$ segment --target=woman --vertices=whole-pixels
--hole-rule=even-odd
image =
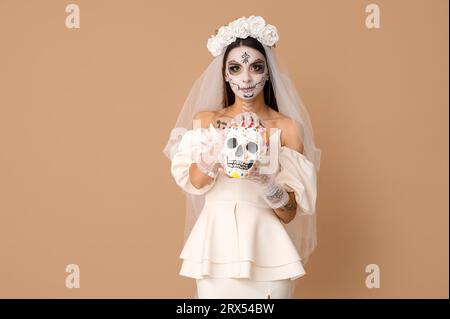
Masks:
[[[185,234],[185,245],[179,257],[184,260],[179,274],[196,279],[198,298],[291,298],[293,293],[293,281],[305,274],[304,266],[316,245],[315,214],[316,190],[316,173],[319,169],[321,151],[315,147],[313,133],[308,113],[287,74],[279,65],[273,48],[278,40],[276,27],[265,23],[263,17],[251,16],[240,18],[219,29],[217,34],[209,39],[207,47],[215,58],[208,68],[196,82],[185,103],[164,152],[172,160],[171,171],[176,183],[185,191],[188,198]],[[223,169],[223,146],[231,125],[270,129],[270,155],[276,154],[277,165],[275,170],[265,174],[258,163],[252,164],[248,174],[240,178],[230,178]]]

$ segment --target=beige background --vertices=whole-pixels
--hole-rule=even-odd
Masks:
[[[65,1],[0,1],[0,297],[63,297],[186,298],[194,296],[194,281],[178,275],[183,234],[184,196],[170,175],[169,162],[161,152],[190,86],[212,59],[205,46],[207,38],[220,26],[242,15],[260,15],[279,28],[280,38],[277,50],[287,66],[310,112],[318,145],[323,152],[318,184],[318,247],[307,266],[307,275],[297,281],[297,298],[448,298],[448,1],[375,1],[381,8],[381,30],[370,30],[365,27],[365,7],[371,1],[233,1],[75,1],[81,8],[81,29],[65,29]],[[376,263],[381,267],[381,288],[372,290],[365,287],[365,265]],[[65,265],[77,263],[81,269],[81,289],[65,288]]]

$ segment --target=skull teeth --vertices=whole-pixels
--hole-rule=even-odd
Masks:
[[[253,165],[253,161],[249,162],[245,162],[238,160],[227,160],[227,166],[232,168],[235,169],[249,170]]]

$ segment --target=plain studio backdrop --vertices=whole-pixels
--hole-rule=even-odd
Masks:
[[[448,298],[448,1],[375,1],[380,9],[381,29],[367,29],[365,7],[372,2],[360,0],[259,1],[75,1],[80,9],[80,29],[66,29],[66,1],[10,1],[0,0],[0,297],[57,297],[192,298],[195,288],[194,280],[178,275],[184,228],[184,195],[171,176],[169,162],[162,152],[177,115],[194,81],[212,60],[205,43],[217,28],[241,16],[260,15],[279,30],[278,54],[287,67],[310,113],[318,147],[322,149],[322,162],[318,177],[318,246],[306,267],[307,275],[297,281],[296,298]],[[67,288],[65,284],[68,264],[77,264],[80,270],[80,288]],[[380,271],[380,288],[366,287],[366,265],[377,264]]]

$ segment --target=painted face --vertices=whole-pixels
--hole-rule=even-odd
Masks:
[[[252,100],[262,91],[268,77],[268,70],[265,57],[257,50],[247,46],[241,46],[235,48],[230,51],[227,57],[225,72],[225,80],[228,81],[233,92],[243,100]]]

